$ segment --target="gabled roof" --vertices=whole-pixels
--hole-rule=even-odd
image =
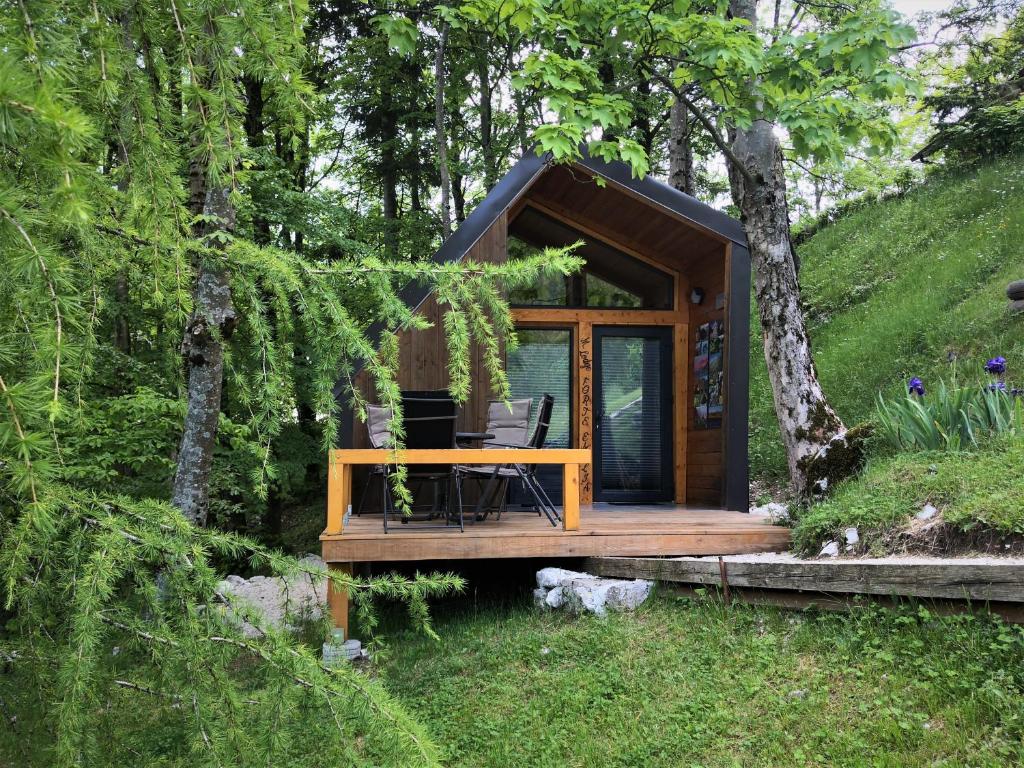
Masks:
[[[609,162],[589,156],[584,146],[581,158],[573,163],[584,170],[632,193],[644,203],[667,212],[721,238],[746,248],[746,237],[740,222],[724,213],[648,175],[641,179],[634,178],[630,166],[622,162]],[[537,181],[554,161],[550,154],[538,155],[530,152],[509,171],[432,256],[431,260],[439,264],[462,259],[502,213]],[[400,291],[399,296],[410,308],[418,308],[432,292],[428,286],[413,282]],[[384,330],[383,324],[374,324],[368,330],[368,338],[375,344]],[[335,388],[336,397],[341,393],[340,383]]]
[[[631,191],[653,206],[664,209],[745,248],[747,243],[745,234],[740,222],[724,213],[648,175],[641,179],[633,178],[630,166],[623,162],[608,162],[590,156],[584,147],[582,156],[575,164],[606,180]],[[553,161],[549,153],[540,156],[531,153],[522,159],[503,177],[432,257],[435,263],[443,263],[462,259],[500,214],[536,181]],[[417,307],[430,295],[430,289],[421,285],[410,285],[399,294],[409,307]]]

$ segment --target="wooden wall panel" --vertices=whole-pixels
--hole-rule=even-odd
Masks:
[[[593,327],[590,321],[580,321],[573,330],[573,336],[577,349],[575,377],[577,390],[574,408],[576,414],[575,445],[580,448],[593,449],[594,414],[593,359]],[[591,464],[580,465],[580,485],[581,503],[588,504],[593,503],[593,476]]]
[[[674,341],[676,407],[674,411],[676,503],[723,505],[724,453],[724,429],[697,430],[694,423],[692,362],[698,326],[711,320],[726,320],[726,307],[715,308],[717,295],[726,291],[725,246],[707,235],[649,209],[624,229],[610,226],[621,218],[605,205],[614,197],[614,211],[639,203],[621,195],[612,195],[588,184],[575,184],[561,172],[553,172],[512,207],[533,204],[549,215],[562,215],[583,232],[606,240],[627,253],[677,273],[677,311],[671,312],[553,310],[541,308],[517,310],[518,319],[531,325],[553,324],[573,328],[576,348],[575,445],[589,448],[592,441],[592,417],[581,408],[591,396],[592,324],[673,324],[676,329]],[[399,334],[400,386],[404,389],[442,389],[448,386],[448,355],[443,328],[443,310],[431,294],[418,309],[433,325],[422,331],[404,331]],[[479,431],[485,427],[487,402],[493,397],[481,350],[474,345],[471,364],[471,393],[461,412],[459,430]],[[506,258],[508,213],[501,214],[470,249],[466,259],[481,262],[498,262]],[[581,467],[582,502],[589,503],[594,492],[590,466]],[[357,384],[370,403],[379,401],[364,371],[357,378]],[[691,285],[705,289],[705,300],[699,307],[688,303]],[[355,424],[353,447],[367,447],[365,425]],[[581,200],[588,203],[579,210]]]
[[[693,404],[695,380],[692,374],[692,363],[696,348],[696,339],[700,325],[715,320],[725,320],[725,307],[716,309],[716,297],[726,290],[724,252],[723,258],[705,261],[692,267],[688,274],[691,286],[704,288],[705,297],[701,305],[690,305],[689,339],[687,345],[687,358],[683,363],[691,373],[687,376],[686,399],[687,422],[686,471],[686,502],[692,504],[722,505],[723,501],[724,455],[724,434],[722,429],[696,429]]]
[[[431,327],[420,330],[404,330],[399,333],[399,384],[402,389],[430,390],[446,388],[449,384],[448,367],[448,352],[443,326],[445,307],[440,306],[432,293],[421,304],[418,312],[432,323]],[[474,343],[471,350],[471,392],[461,411],[458,426],[459,431],[477,431],[485,428],[487,403],[493,397],[481,349]],[[469,251],[466,258],[478,262],[498,263],[506,257],[507,218],[502,214]],[[356,378],[358,389],[369,402],[378,402],[379,398],[366,371],[361,371]],[[353,447],[368,447],[365,425],[355,423]]]

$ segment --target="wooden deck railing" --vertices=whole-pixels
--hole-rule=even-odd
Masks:
[[[488,465],[513,463],[526,465],[539,464],[563,466],[563,529],[569,531],[578,530],[580,511],[580,465],[591,463],[591,451],[587,449],[557,449],[434,449],[406,450],[396,453],[386,449],[338,449],[331,452],[329,459],[326,535],[340,535],[344,533],[344,520],[352,499],[352,466],[359,465],[396,464],[471,464]]]

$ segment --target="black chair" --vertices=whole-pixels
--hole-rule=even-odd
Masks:
[[[557,509],[542,486],[536,475],[537,465],[506,464],[487,466],[458,466],[457,473],[460,478],[485,476],[489,478],[486,488],[477,507],[477,519],[481,519],[486,503],[493,494],[498,493],[498,520],[505,507],[505,502],[509,481],[516,479],[521,482],[526,493],[533,499],[535,512],[546,516],[554,527],[560,519]],[[554,398],[548,394],[544,394],[540,403],[537,423],[529,442],[524,445],[501,444],[494,441],[487,442],[491,447],[543,449],[550,425],[554,402]]]
[[[538,513],[544,512],[554,525],[561,520],[556,507],[544,489],[536,474],[538,465],[534,464],[520,467],[522,474],[522,479],[537,503]],[[541,399],[538,415],[538,420],[528,447],[539,449],[544,448],[550,426],[554,403],[554,398],[548,394],[544,394]]]
[[[457,410],[455,402],[446,390],[434,391],[402,391],[401,396],[404,435],[403,446],[407,449],[450,449],[456,447],[456,432]],[[384,524],[385,533],[389,531],[389,518],[398,517],[403,525],[420,520],[432,520],[443,514],[445,525],[415,526],[416,530],[444,528],[454,529],[456,520],[460,531],[464,530],[463,510],[461,500],[461,488],[457,480],[456,465],[440,464],[436,465],[408,465],[407,482],[418,482],[419,490],[427,483],[433,486],[433,499],[430,510],[424,515],[406,515],[393,510],[388,493],[385,493]],[[454,495],[455,504],[449,503]]]

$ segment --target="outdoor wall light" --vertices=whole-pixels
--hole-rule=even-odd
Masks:
[[[696,305],[700,305],[704,300],[705,292],[703,288],[699,287],[696,287],[692,289],[690,297],[691,303]]]

